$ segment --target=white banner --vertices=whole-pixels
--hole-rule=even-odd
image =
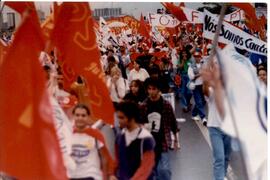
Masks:
[[[260,81],[257,76],[256,70],[248,58],[245,57],[236,52],[232,44],[225,47],[222,51],[218,51],[220,59],[225,87],[228,94],[228,96],[224,97],[225,116],[221,128],[227,133],[232,136],[239,138],[242,148],[250,177],[250,180],[262,179],[263,178],[258,178],[261,174],[260,170],[264,165],[267,160],[267,113],[265,108],[267,105],[267,94],[266,87]],[[232,113],[229,107],[226,102],[230,102]],[[234,115],[234,123],[232,118],[231,113]],[[238,131],[238,135],[235,131],[236,127]]]
[[[202,24],[204,20],[204,13],[203,13],[199,11],[183,7],[181,7],[186,16],[186,17],[188,21],[188,22],[196,24]]]
[[[267,43],[245,32],[239,28],[225,21],[224,20],[220,33],[219,38],[219,42],[226,44],[230,44],[231,43],[236,47],[241,48],[239,49],[244,49],[250,52],[259,54],[267,56]],[[203,27],[203,37],[213,40],[216,30],[218,22],[218,18],[217,16],[210,13],[209,11],[205,10],[204,24]]]
[[[179,20],[178,20],[175,18],[169,15],[165,14],[161,14],[149,13],[148,16],[149,23],[153,26],[167,27],[171,28],[175,27],[180,24]]]
[[[183,7],[181,7],[186,16],[188,20],[188,22],[196,24],[200,24],[204,23],[204,13],[199,11]],[[227,15],[225,15],[224,19],[229,22],[241,21],[245,20],[244,11],[239,9]],[[212,15],[217,17],[219,16],[217,15]]]

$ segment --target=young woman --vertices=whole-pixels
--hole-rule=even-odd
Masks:
[[[90,128],[89,124],[91,124],[90,111],[86,105],[82,104],[77,104],[73,110],[74,126],[74,132],[72,138],[72,151],[71,156],[76,164],[76,168],[72,169],[67,169],[68,177],[72,180],[98,180],[107,179],[108,176],[112,174],[113,170],[113,161],[105,144],[105,141],[103,136],[98,130]]]
[[[121,71],[118,67],[114,67],[111,69],[111,73],[107,80],[107,86],[109,87],[109,91],[110,93],[111,99],[115,105],[121,101],[123,101],[122,100],[129,89],[128,82],[128,81],[124,79],[121,75]]]
[[[144,101],[146,97],[145,91],[144,90],[143,83],[139,80],[133,80],[132,82],[131,80],[130,87],[130,91],[125,95],[124,100],[128,100],[136,102],[136,103],[140,103]]]

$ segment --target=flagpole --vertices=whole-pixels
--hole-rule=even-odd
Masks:
[[[216,55],[221,71],[220,72],[221,82],[224,88],[225,86],[224,79],[222,68],[222,64],[220,60],[219,54],[217,52],[218,41],[219,35],[222,25],[223,19],[224,21],[225,13],[227,8],[227,4],[225,2],[222,6],[222,7],[218,22],[217,27],[213,41],[213,45],[210,56],[209,57],[209,61],[208,63],[209,65],[213,63],[213,57]],[[235,115],[234,115],[232,106],[231,105],[229,101],[228,104],[228,105],[232,121],[233,125],[236,135],[236,137],[238,137],[236,140],[238,143],[240,151],[240,156],[241,162],[244,168],[243,167],[244,178],[242,179],[249,180],[250,180],[248,175],[247,168],[244,158],[243,149],[241,144],[239,140],[240,135],[239,137],[239,132],[237,127]],[[224,90],[225,96],[227,96],[228,98],[228,93],[225,87]]]

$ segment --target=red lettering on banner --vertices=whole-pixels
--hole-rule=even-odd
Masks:
[[[149,21],[151,25],[152,23],[152,19],[155,19],[155,17],[151,16],[154,14],[150,13],[149,14]]]
[[[198,14],[200,13],[196,11],[192,11],[191,15],[192,13],[192,21],[193,23],[195,19],[198,19]]]
[[[240,17],[240,14],[241,16],[240,11],[239,9],[238,11],[231,13],[230,17],[230,21],[231,21],[238,16],[238,13]]]
[[[161,17],[160,15],[159,23],[164,26],[168,25],[170,22],[170,21],[166,15],[165,16],[163,14]],[[168,23],[163,23],[162,21],[163,17],[165,17],[165,18],[167,22]]]

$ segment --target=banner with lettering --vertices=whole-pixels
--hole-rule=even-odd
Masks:
[[[175,27],[180,24],[180,21],[173,17],[173,16],[166,14],[162,14],[148,13],[148,18],[149,22],[152,26],[167,27],[171,28]]]
[[[183,10],[189,22],[196,24],[200,24],[204,23],[204,13],[199,11],[195,10],[189,8],[181,7]],[[245,19],[244,11],[239,9],[229,14],[225,15],[224,20],[230,22],[240,21],[244,21]],[[217,15],[212,15],[215,16],[219,16]]]
[[[241,29],[228,22],[224,21],[223,22],[219,36],[219,42],[226,44],[230,44],[231,43],[236,47],[241,48],[239,49],[244,49],[250,52],[267,56],[267,43],[245,32]],[[203,29],[203,37],[213,40],[216,30],[218,22],[218,17],[209,12],[210,11],[205,10],[204,24]]]

